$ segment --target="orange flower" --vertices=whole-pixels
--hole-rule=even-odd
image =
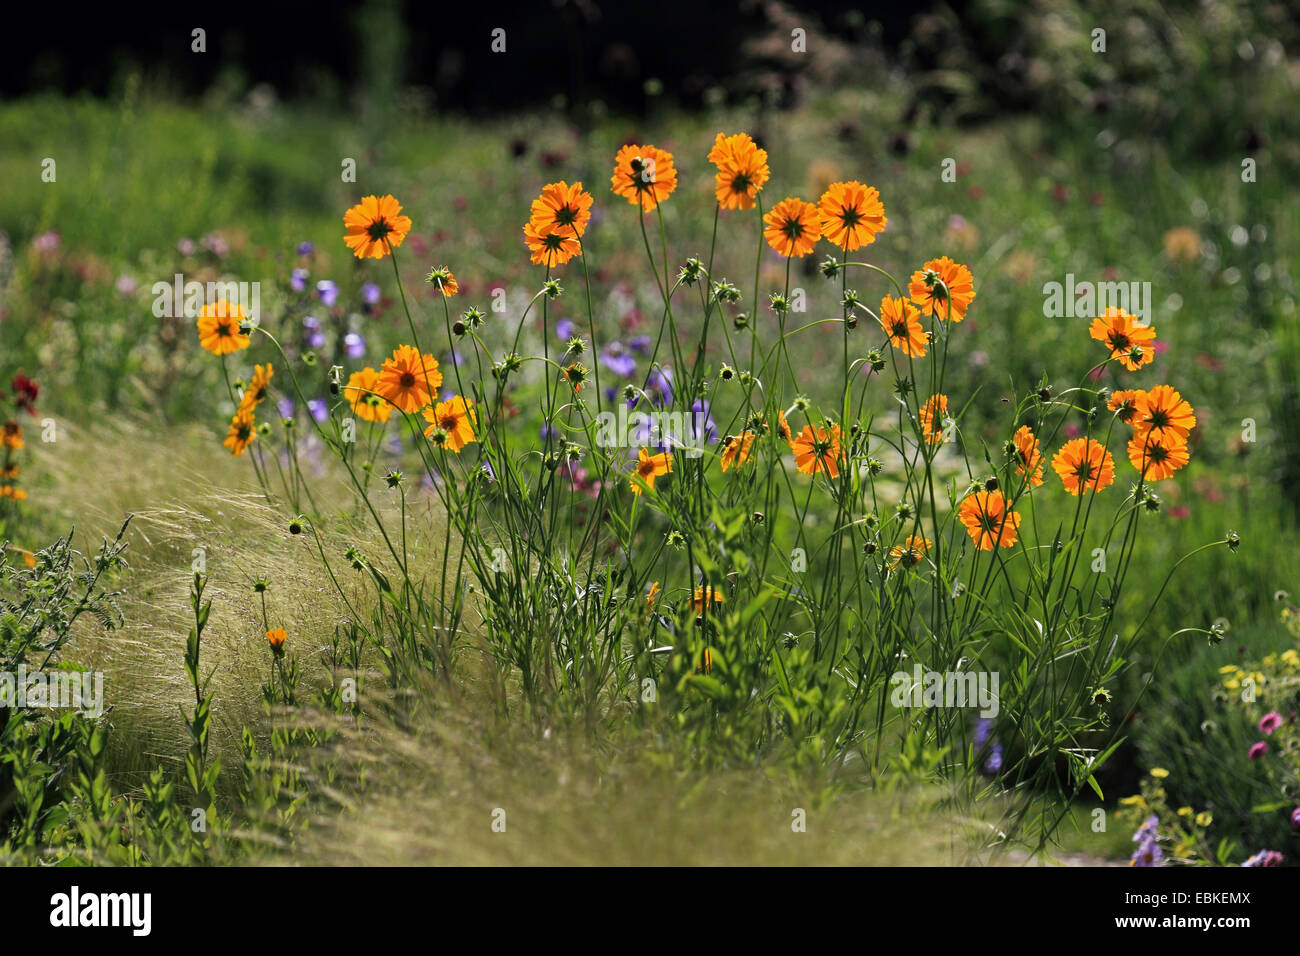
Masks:
[[[378,196],[365,196],[360,203],[352,207],[345,213],[344,220],[347,231],[344,240],[357,258],[383,258],[394,248],[399,247],[413,226],[410,217],[400,215],[402,207],[392,195]]]
[[[241,399],[240,407],[252,409],[257,407],[268,395],[270,381],[274,373],[273,366],[269,363],[264,366],[259,364],[254,366],[254,373],[251,381],[245,390]]]
[[[25,446],[22,427],[15,419],[8,419],[0,428],[0,441],[6,447],[13,450],[22,450]]]
[[[707,159],[717,167],[715,178],[715,195],[720,206],[724,209],[754,209],[757,194],[770,177],[770,170],[767,164],[767,152],[756,145],[748,134],[741,132],[730,137],[718,132],[715,144]]]
[[[796,468],[802,473],[811,475],[819,471],[825,472],[830,478],[836,478],[838,474],[839,462],[842,456],[841,431],[838,425],[833,425],[829,428],[816,428],[806,424],[800,434],[791,441],[791,447],[794,452]]]
[[[1137,414],[1139,406],[1146,395],[1146,390],[1116,390],[1110,396],[1107,403],[1109,409],[1117,414],[1118,419],[1122,422],[1132,424]]]
[[[613,192],[626,198],[633,205],[639,204],[644,212],[652,211],[676,189],[677,177],[672,154],[652,146],[641,146],[630,144],[624,146],[618,151],[611,183]]]
[[[722,593],[711,585],[696,586],[693,592],[691,603],[697,614],[702,613],[707,609],[709,605],[725,603],[725,599]]]
[[[230,449],[233,455],[237,457],[242,455],[256,436],[256,428],[252,409],[241,407],[232,418],[228,435],[223,444]]]
[[[1044,460],[1037,440],[1029,426],[1022,426],[1014,433],[1013,440],[1016,450],[1016,473],[1021,476],[1028,475],[1029,485],[1039,486],[1043,484],[1043,466]]]
[[[287,639],[287,633],[282,627],[266,631],[266,638],[273,653],[277,658],[283,655],[283,647]]]
[[[581,251],[581,246],[576,238],[550,226],[540,228],[531,220],[523,226],[524,239],[531,253],[531,261],[535,264],[543,264],[548,266],[561,265],[566,263]]]
[[[356,414],[365,421],[386,422],[391,415],[392,407],[384,398],[376,394],[379,376],[373,368],[368,367],[351,374],[347,384],[344,388],[344,394]]]
[[[400,345],[391,357],[383,362],[375,389],[378,394],[403,412],[414,413],[430,403],[442,381],[437,361],[429,354],[421,355],[417,349],[408,345]]]
[[[1130,371],[1136,371],[1141,367],[1155,360],[1154,346],[1156,331],[1153,326],[1136,325],[1135,317],[1120,309],[1108,308],[1104,315],[1093,320],[1089,331],[1091,337],[1106,344],[1110,351],[1110,357],[1116,359]]]
[[[1197,421],[1193,408],[1175,389],[1166,384],[1156,386],[1142,395],[1137,402],[1137,412],[1132,421],[1136,433],[1140,434],[1150,431],[1158,434],[1173,433],[1185,438],[1196,425]]]
[[[746,430],[739,436],[729,436],[725,437],[721,461],[721,471],[725,472],[734,464],[738,466],[743,464],[749,459],[752,445],[756,437],[754,432]]]
[[[530,221],[538,231],[555,230],[566,236],[579,237],[583,235],[591,216],[592,196],[584,191],[581,181],[570,186],[564,181],[545,185],[539,197],[531,203]]]
[[[241,331],[241,324],[246,318],[241,305],[229,303],[225,300],[219,300],[204,307],[197,318],[197,325],[201,346],[214,354],[220,355],[229,354],[250,346],[250,337]]]
[[[1164,480],[1189,462],[1189,452],[1186,438],[1174,431],[1160,432],[1152,430],[1134,435],[1127,447],[1129,460],[1145,479],[1152,481]]]
[[[446,299],[459,293],[459,285],[452,271],[447,266],[440,266],[431,270],[426,278]]]
[[[919,563],[923,556],[931,546],[931,541],[921,536],[908,536],[904,544],[894,546],[890,551],[891,563],[891,568],[904,567],[911,567]]]
[[[959,511],[959,516],[968,533],[980,550],[992,550],[996,547],[1011,547],[1017,539],[1020,515],[1009,509],[1001,491],[976,491],[967,496],[962,502]]]
[[[792,431],[789,425],[784,411],[778,411],[778,417],[777,434],[786,442],[792,444]]]
[[[652,489],[658,476],[671,473],[672,455],[667,453],[651,455],[648,448],[642,447],[638,453],[638,458],[630,484],[634,493],[638,495],[642,494],[642,483]]]
[[[584,385],[588,371],[585,365],[578,363],[574,363],[567,366],[563,369],[562,374],[565,379],[571,386],[575,394],[580,394]]]
[[[1078,497],[1084,490],[1099,491],[1109,486],[1114,480],[1114,466],[1112,457],[1108,450],[1098,442],[1089,438],[1076,438],[1066,443],[1053,458],[1052,467],[1060,477],[1067,492]]]
[[[476,415],[473,409],[473,402],[455,394],[450,400],[438,403],[431,408],[425,407],[422,411],[423,417],[432,423],[424,432],[425,437],[432,437],[439,428],[447,434],[444,447],[458,454],[465,445],[476,441],[473,425],[476,424]]]
[[[849,253],[874,241],[876,236],[886,227],[887,222],[877,189],[854,181],[832,183],[821,197],[818,206],[822,237]]]
[[[27,496],[26,490],[21,488],[16,488],[10,485],[0,485],[0,498],[9,498],[15,501],[19,501],[26,500]]]
[[[955,322],[963,321],[967,309],[976,296],[973,286],[973,277],[968,267],[944,256],[925,263],[922,269],[912,274],[908,289],[909,297],[920,306],[923,313]]]
[[[812,252],[821,234],[821,228],[816,205],[794,197],[788,197],[780,202],[763,217],[767,225],[764,234],[769,245],[776,251],[787,258],[802,257]]]
[[[944,421],[948,413],[948,400],[945,394],[937,394],[930,397],[922,407],[920,411],[920,419],[923,435],[928,444],[937,444],[944,441]]]
[[[919,310],[906,299],[885,295],[881,302],[879,320],[892,345],[908,356],[920,357],[925,355],[930,334],[923,330],[919,320]]]

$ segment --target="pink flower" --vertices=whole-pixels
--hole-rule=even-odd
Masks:
[[[1248,753],[1249,759],[1253,761],[1259,759],[1267,753],[1268,747],[1267,743],[1263,741],[1258,741],[1250,747]]]
[[[1190,514],[1190,509],[1186,506],[1176,506],[1169,509],[1167,513],[1172,518],[1180,519],[1188,517]]]
[[[1283,719],[1279,713],[1271,711],[1261,718],[1258,725],[1260,732],[1266,735],[1270,735],[1282,725]]]
[[[1300,828],[1300,807],[1296,807],[1291,814],[1291,823],[1294,828]]]

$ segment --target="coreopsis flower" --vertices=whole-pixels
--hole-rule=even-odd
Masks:
[[[551,266],[563,265],[581,252],[581,245],[573,235],[564,230],[551,226],[540,227],[531,220],[523,226],[524,240],[531,253],[531,261],[535,264]]]
[[[795,197],[787,197],[764,215],[765,230],[764,235],[769,245],[776,251],[787,258],[802,257],[812,252],[821,234],[821,227],[816,206]]]
[[[751,447],[756,437],[754,432],[746,430],[740,436],[730,435],[724,439],[720,465],[722,471],[726,472],[733,464],[737,466],[744,464],[749,458],[751,453]]]
[[[841,431],[838,425],[832,425],[828,428],[805,425],[800,434],[790,442],[795,458],[796,468],[802,473],[811,475],[822,471],[832,479],[837,477],[840,462],[842,458]]]
[[[691,601],[692,606],[697,614],[704,613],[711,605],[725,603],[725,598],[722,593],[711,585],[702,585],[694,589]]]
[[[643,489],[642,485],[653,488],[656,479],[660,476],[671,472],[672,455],[668,453],[650,454],[649,449],[642,447],[638,452],[638,460],[635,466],[630,484],[634,493],[640,495]]]
[[[241,330],[241,325],[247,318],[241,306],[224,300],[220,300],[204,306],[196,321],[201,347],[216,355],[230,354],[250,346],[250,337]]]
[[[822,237],[848,253],[874,242],[875,238],[888,224],[877,188],[854,181],[832,183],[821,197],[818,206]]]
[[[431,436],[435,430],[442,429],[446,435],[444,446],[450,451],[458,453],[465,445],[477,441],[473,427],[476,423],[476,414],[473,409],[473,401],[454,394],[449,400],[438,403],[431,408],[425,407],[422,413],[425,419],[432,423],[424,432],[426,437]]]
[[[15,451],[22,450],[25,446],[23,435],[24,431],[21,425],[15,419],[8,419],[0,427],[0,441],[5,447]]]
[[[1146,394],[1145,390],[1139,389],[1135,390],[1115,390],[1108,398],[1107,407],[1116,414],[1119,420],[1127,424],[1132,424],[1137,414],[1139,405]]]
[[[996,491],[974,491],[962,501],[959,511],[959,517],[973,541],[980,550],[993,550],[997,547],[1011,547],[1017,540],[1020,515],[1008,507],[1002,492]]]
[[[1088,333],[1093,339],[1103,342],[1109,350],[1110,357],[1117,360],[1129,371],[1135,371],[1154,360],[1156,332],[1154,326],[1138,325],[1134,316],[1121,309],[1108,308],[1103,315],[1093,320]]]
[[[268,362],[266,365],[255,365],[253,377],[242,395],[240,407],[252,409],[256,408],[269,394],[270,381],[274,373],[273,366]]]
[[[412,227],[411,218],[401,215],[402,205],[391,195],[379,197],[373,195],[364,197],[360,203],[352,207],[345,213],[344,220],[347,231],[344,240],[356,258],[383,258],[402,243]]]
[[[793,437],[792,430],[787,420],[784,410],[778,411],[776,431],[779,437],[789,444],[792,443]]]
[[[1014,433],[1013,440],[1015,448],[1016,474],[1022,476],[1028,476],[1029,485],[1038,486],[1043,485],[1043,467],[1044,461],[1037,439],[1029,426],[1022,426]]]
[[[384,361],[379,374],[375,389],[378,394],[403,412],[414,413],[430,403],[442,381],[437,361],[430,355],[421,353],[411,345],[397,346],[392,356]]]
[[[242,455],[256,436],[256,425],[252,408],[241,407],[232,418],[228,435],[223,444],[231,450],[232,454],[237,457]]]
[[[891,344],[908,356],[921,357],[926,354],[929,335],[922,327],[919,318],[919,310],[908,300],[885,295],[882,299],[880,308],[879,321]]]
[[[920,410],[920,423],[925,441],[929,444],[937,444],[944,441],[944,421],[948,413],[948,397],[943,394],[935,394],[928,399]]]
[[[1085,437],[1070,440],[1057,452],[1052,461],[1052,467],[1060,477],[1067,492],[1076,496],[1080,495],[1086,490],[1097,492],[1109,486],[1114,480],[1114,463],[1110,453],[1101,443]]]
[[[22,501],[27,499],[27,493],[25,489],[19,488],[7,484],[5,485],[0,485],[0,498],[8,498],[15,501]]]
[[[1136,433],[1153,432],[1158,434],[1175,433],[1185,438],[1196,425],[1197,421],[1193,408],[1174,388],[1168,385],[1158,385],[1140,396],[1137,402],[1137,412],[1131,421]]]
[[[923,314],[936,316],[941,319],[959,322],[964,320],[967,309],[976,296],[973,286],[973,277],[968,267],[945,256],[925,262],[922,269],[913,273],[908,286],[908,296],[920,307]]]
[[[611,183],[613,192],[625,198],[633,205],[640,205],[644,213],[652,211],[676,189],[677,175],[672,154],[653,146],[642,146],[630,144],[622,147],[617,153]]]
[[[582,182],[576,182],[571,186],[564,181],[546,185],[537,199],[532,201],[529,221],[539,231],[554,230],[569,237],[582,237],[590,219],[593,197],[583,190]]]
[[[1127,447],[1129,460],[1145,479],[1152,481],[1164,480],[1189,462],[1189,452],[1186,438],[1173,431],[1165,432],[1148,431],[1134,435]]]
[[[767,152],[755,144],[748,134],[743,132],[730,136],[718,133],[714,146],[707,158],[717,167],[715,178],[715,194],[719,205],[724,209],[749,209],[755,206],[757,193],[761,190],[770,177]]]
[[[437,289],[446,299],[455,296],[459,291],[459,285],[454,275],[448,267],[440,266],[431,270],[426,277],[427,281]]]
[[[351,374],[347,384],[344,388],[344,394],[356,414],[363,420],[374,422],[386,422],[392,413],[392,407],[381,395],[376,394],[379,379],[379,375],[371,366]]]
[[[891,568],[896,568],[900,567],[909,568],[919,563],[931,546],[931,541],[921,536],[910,535],[903,544],[896,545],[890,550]]]
[[[287,639],[286,629],[280,628],[270,630],[266,631],[266,638],[273,653],[276,658],[282,657],[284,652],[284,645]]]

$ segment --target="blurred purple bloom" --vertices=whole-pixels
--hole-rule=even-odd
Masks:
[[[292,399],[285,397],[281,397],[277,399],[277,408],[282,418],[294,418],[295,404]]]
[[[1131,858],[1131,865],[1135,867],[1153,867],[1158,866],[1163,857],[1163,851],[1153,838],[1141,842]]]
[[[1270,711],[1261,718],[1258,725],[1260,732],[1266,735],[1270,735],[1282,725],[1283,719],[1280,714],[1275,711]]]
[[[622,343],[615,341],[606,346],[600,354],[599,359],[601,363],[619,375],[626,377],[632,377],[636,371],[636,362],[633,356],[626,351]]]
[[[1268,749],[1267,743],[1263,741],[1258,741],[1249,748],[1248,755],[1249,759],[1253,761],[1261,758],[1267,753]]]
[[[337,285],[331,280],[322,280],[317,283],[316,292],[319,297],[325,306],[332,307],[336,303],[338,296],[338,292]]]
[[[688,439],[694,444],[715,442],[717,438],[716,424],[711,415],[709,403],[701,399],[697,399],[692,406],[692,412],[687,426],[688,430]]]
[[[366,344],[364,339],[359,333],[353,332],[349,332],[344,339],[344,346],[346,354],[351,358],[356,359],[364,357],[366,350]]]
[[[650,373],[645,390],[655,405],[664,406],[671,404],[673,393],[673,377],[671,369],[665,368],[655,368]]]
[[[1003,749],[1000,743],[994,741],[989,755],[984,764],[984,769],[990,773],[997,773],[1002,769],[1003,763]]]
[[[305,290],[309,274],[308,270],[301,268],[294,268],[291,273],[290,282],[291,289],[296,292],[301,292]]]
[[[642,355],[648,355],[650,350],[651,338],[649,335],[643,334],[632,337],[629,342],[629,347],[632,352]]]
[[[382,295],[380,287],[376,284],[371,282],[365,282],[361,289],[363,302],[369,305],[374,305],[379,303]]]
[[[314,243],[310,241],[303,241],[298,245],[297,250],[298,254],[304,256],[309,256],[314,254]]]
[[[307,347],[315,349],[323,346],[325,341],[324,335],[321,326],[320,320],[313,316],[309,315],[303,318],[304,340]]]
[[[308,408],[312,416],[317,422],[321,422],[325,420],[329,417],[329,410],[328,405],[324,399],[316,398],[308,400]]]
[[[193,240],[185,237],[178,241],[177,248],[180,253],[187,256],[191,255],[195,252],[197,247]]]
[[[560,340],[566,342],[573,337],[575,330],[575,325],[569,318],[562,318],[555,324],[555,333]]]
[[[1283,861],[1283,857],[1281,853],[1277,851],[1267,850],[1262,850],[1241,864],[1244,867],[1272,867],[1281,866]]]
[[[1292,812],[1291,817],[1291,823],[1294,828],[1300,828],[1300,807],[1296,807]]]

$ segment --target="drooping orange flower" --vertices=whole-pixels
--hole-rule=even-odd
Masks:
[[[792,431],[787,420],[784,410],[778,411],[777,433],[780,438],[790,444],[793,440]]]
[[[432,285],[446,298],[454,297],[459,291],[459,285],[452,271],[447,266],[439,266],[431,270],[426,277],[427,281]]]
[[[269,394],[270,381],[274,373],[273,366],[269,362],[264,366],[259,364],[254,366],[254,374],[241,399],[240,407],[252,409],[257,407]]]
[[[919,310],[908,300],[885,295],[881,302],[879,320],[892,345],[908,356],[920,357],[925,356],[930,335],[922,328],[919,318]]]
[[[392,412],[392,406],[380,395],[376,394],[379,379],[379,375],[372,367],[367,367],[351,374],[347,384],[344,388],[344,394],[356,414],[363,420],[374,422],[387,422]]]
[[[920,409],[920,422],[924,438],[928,444],[934,444],[943,443],[945,436],[944,422],[948,412],[948,397],[942,393],[931,396]]]
[[[1137,413],[1133,416],[1132,423],[1136,433],[1140,434],[1150,431],[1158,434],[1175,433],[1185,438],[1196,425],[1197,421],[1193,408],[1172,386],[1165,384],[1156,386],[1143,394],[1137,401]]]
[[[256,426],[252,409],[241,407],[232,418],[228,435],[223,444],[231,450],[232,454],[237,457],[242,455],[256,436]]]
[[[729,136],[718,133],[714,146],[707,157],[717,168],[715,179],[715,195],[720,206],[724,209],[754,209],[757,194],[770,178],[770,169],[767,163],[767,152],[756,145],[746,132]]]
[[[642,483],[652,489],[656,479],[662,475],[671,473],[672,455],[668,453],[662,453],[651,455],[648,448],[642,447],[638,453],[638,459],[630,482],[633,492],[639,496],[642,492]]]
[[[565,264],[581,251],[581,243],[570,234],[550,226],[540,228],[531,220],[523,226],[524,240],[531,253],[531,261],[535,264],[552,266]]]
[[[787,197],[763,216],[766,227],[764,234],[767,242],[775,251],[788,258],[802,257],[812,252],[821,234],[821,227],[816,206],[795,197]]]
[[[1164,480],[1189,462],[1189,451],[1186,438],[1175,431],[1160,431],[1150,430],[1135,435],[1129,443],[1127,449],[1129,460],[1145,479],[1152,481]]]
[[[1114,480],[1114,463],[1110,453],[1101,443],[1089,438],[1076,438],[1066,443],[1053,458],[1052,467],[1060,477],[1067,492],[1076,496],[1080,495],[1086,490],[1097,492],[1109,486]]]
[[[423,417],[431,423],[424,433],[425,437],[432,437],[437,430],[441,429],[446,435],[444,447],[453,452],[459,453],[465,445],[477,441],[473,427],[476,423],[476,414],[473,408],[474,402],[455,394],[448,400],[422,410]]]
[[[593,197],[584,190],[581,182],[575,182],[571,187],[565,180],[545,185],[539,197],[531,203],[530,220],[538,230],[554,229],[565,235],[581,237],[584,233],[591,216]]]
[[[412,227],[411,218],[401,215],[402,205],[391,195],[379,197],[373,195],[364,197],[360,203],[347,210],[344,217],[347,233],[344,238],[346,245],[352,249],[356,258],[383,258],[394,248],[399,247]]]
[[[791,447],[794,452],[796,468],[802,473],[812,475],[820,471],[825,473],[832,479],[837,477],[843,450],[841,444],[841,431],[838,425],[832,425],[828,428],[805,425],[800,434],[791,441]]]
[[[896,545],[890,550],[891,568],[896,568],[900,567],[909,568],[919,563],[924,555],[931,547],[931,541],[921,536],[910,535],[903,544]]]
[[[1001,491],[980,491],[973,492],[962,501],[959,511],[959,516],[969,535],[980,550],[993,550],[997,547],[1010,547],[1016,542],[1021,515],[1009,509]]]
[[[1033,486],[1041,486],[1043,482],[1043,471],[1044,459],[1037,439],[1029,426],[1022,426],[1014,433],[1013,440],[1016,450],[1016,474],[1022,476],[1028,475],[1028,483]]]
[[[22,450],[25,446],[23,435],[23,429],[19,422],[13,419],[8,419],[0,427],[0,441],[6,447],[13,450]]]
[[[630,144],[622,147],[617,153],[611,184],[614,193],[624,197],[633,205],[640,205],[644,212],[652,211],[676,189],[677,177],[672,154],[653,146],[642,146]]]
[[[1093,339],[1103,342],[1108,348],[1111,356],[1130,371],[1136,371],[1143,366],[1154,361],[1156,332],[1154,326],[1137,325],[1136,318],[1123,310],[1111,307],[1107,309],[1104,315],[1093,320],[1088,333]]]
[[[968,267],[945,256],[926,262],[922,269],[912,273],[908,289],[909,297],[920,306],[923,313],[955,322],[963,322],[967,308],[976,296],[973,286],[973,277]]]
[[[846,252],[850,252],[874,242],[875,238],[888,224],[877,188],[854,181],[832,183],[821,197],[818,206],[822,237]]]
[[[382,365],[374,391],[403,412],[414,413],[430,403],[437,389],[442,383],[442,376],[438,368],[438,363],[430,354],[421,355],[417,349],[409,345],[400,345]]]
[[[754,432],[746,430],[739,436],[730,435],[726,436],[720,462],[721,471],[725,472],[734,464],[738,466],[743,464],[749,459],[751,452],[751,447],[756,437]]]
[[[1110,396],[1107,403],[1109,409],[1117,414],[1119,420],[1127,424],[1132,424],[1137,414],[1139,406],[1146,394],[1145,390],[1138,389],[1136,390],[1116,390]]]
[[[250,337],[241,331],[241,325],[247,318],[241,305],[230,303],[223,299],[204,306],[196,321],[201,347],[216,355],[230,354],[250,346]]]

